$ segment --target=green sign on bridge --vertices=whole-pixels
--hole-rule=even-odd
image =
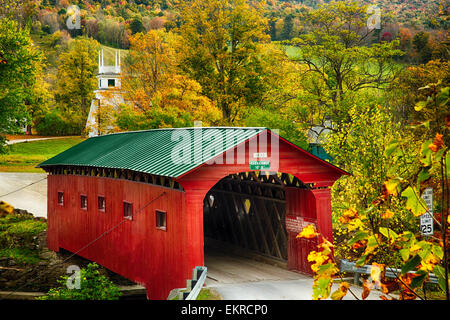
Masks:
[[[270,169],[270,160],[265,160],[261,161],[250,161],[250,170],[266,170]]]

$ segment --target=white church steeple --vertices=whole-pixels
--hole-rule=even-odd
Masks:
[[[98,72],[97,76],[98,80],[98,89],[94,91],[95,93],[95,97],[92,101],[86,125],[86,129],[90,137],[107,133],[113,129],[113,125],[105,124],[104,116],[101,124],[100,122],[102,118],[100,115],[103,110],[108,110],[108,106],[117,109],[120,104],[125,103],[120,90],[121,86],[120,76],[121,72],[121,54],[120,50],[115,50],[114,65],[104,65],[104,53],[102,48],[98,53]]]
[[[115,61],[114,66],[105,66],[104,61],[104,56],[103,49],[101,49],[98,56],[99,66],[98,74],[97,76],[99,80],[99,90],[103,90],[111,88],[111,87],[116,88],[120,88],[121,58],[120,54],[120,50],[115,51]]]

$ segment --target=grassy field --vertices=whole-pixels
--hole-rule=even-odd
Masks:
[[[26,142],[9,145],[7,154],[0,155],[0,172],[43,172],[43,170],[35,167],[36,165],[73,146],[83,141],[85,139],[78,137],[67,137],[69,138],[64,138],[38,141]]]
[[[120,50],[105,45],[101,45],[100,47],[104,52],[104,61],[105,65],[109,65],[114,66],[115,62],[115,57],[116,51]],[[121,61],[122,64],[124,60],[123,60],[128,53],[128,50],[122,49],[120,49]]]
[[[301,48],[293,46],[285,45],[284,44],[284,48],[287,55],[290,59],[300,58],[302,53]],[[377,64],[370,62],[369,64],[364,66],[364,67],[369,69],[370,70],[366,70],[371,73],[375,73],[379,71],[378,66]],[[403,63],[398,62],[394,62],[394,66],[398,68],[402,67]],[[312,61],[320,66],[320,61],[313,59]]]

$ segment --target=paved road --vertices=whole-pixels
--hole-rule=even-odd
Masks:
[[[208,269],[208,274],[205,286],[212,287],[221,295],[224,300],[312,300],[312,288],[313,278],[308,276],[264,263],[252,260],[241,256],[233,255],[222,252],[215,251],[213,252],[208,252],[205,257],[205,264]],[[379,291],[372,291],[367,299],[372,299],[379,300]],[[361,288],[352,286],[351,288],[357,297],[360,298],[362,292]],[[343,300],[356,300],[349,292]],[[339,287],[336,283],[331,290],[334,291]]]
[[[0,199],[9,203],[17,208],[24,209],[39,217],[47,217],[47,182],[46,178],[47,174],[43,173],[28,173],[0,172]],[[22,189],[16,192],[11,192],[20,189],[21,187]]]
[[[72,136],[60,136],[62,137],[57,137],[39,138],[27,138],[23,139],[7,140],[6,143],[8,145],[20,143],[27,142],[38,141],[42,140],[59,139],[69,138]]]
[[[47,182],[45,173],[28,173],[0,172],[0,199],[9,203],[17,208],[24,209],[39,217],[47,217]],[[12,144],[42,140],[70,138],[72,136],[61,136],[63,137],[32,138],[9,140],[5,143]],[[20,188],[24,188],[16,192],[11,193],[11,192]]]

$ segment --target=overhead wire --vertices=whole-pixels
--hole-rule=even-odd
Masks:
[[[91,241],[73,253],[68,257],[61,262],[51,266],[47,271],[42,273],[36,278],[20,286],[13,291],[12,291],[2,299],[6,299],[15,293],[19,290],[36,281],[56,267],[63,265],[73,257],[93,244],[114,230],[126,221],[130,221],[129,219],[124,217],[121,221],[109,229],[107,230]],[[164,191],[156,197],[151,200],[132,214],[135,215],[139,213],[147,207],[152,203],[167,193]]]

